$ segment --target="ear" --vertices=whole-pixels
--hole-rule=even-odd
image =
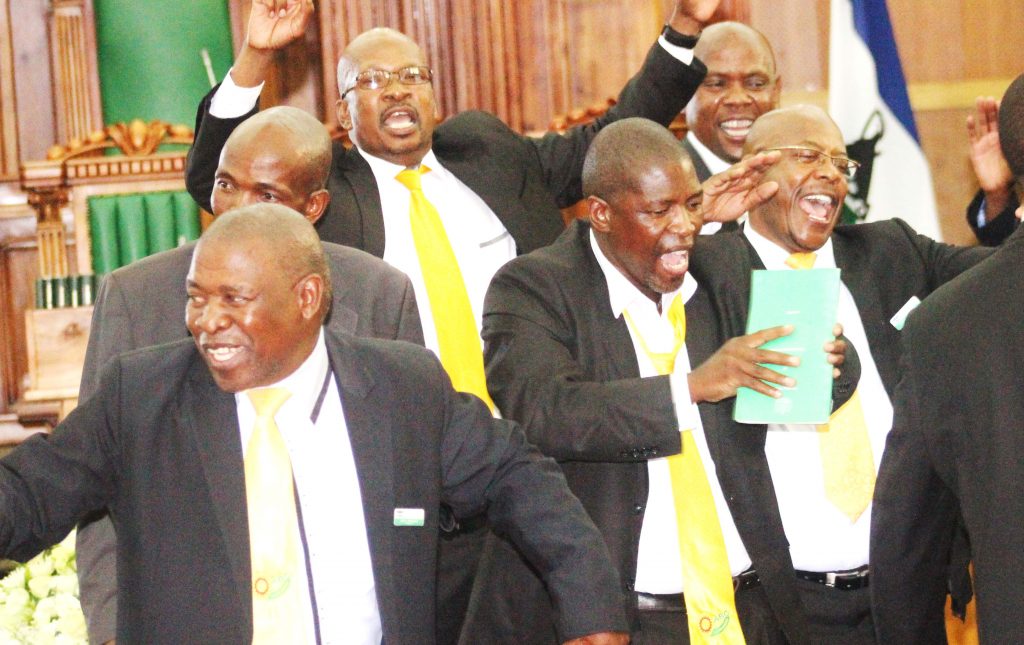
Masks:
[[[607,202],[596,196],[590,196],[586,198],[587,212],[593,230],[602,233],[607,233],[610,229],[610,221],[611,209]]]
[[[296,285],[296,293],[301,314],[304,319],[309,320],[318,318],[321,308],[323,299],[325,295],[324,290],[325,285],[323,277],[314,273],[303,277]]]
[[[353,124],[348,103],[345,99],[339,99],[336,104],[336,113],[340,126],[346,131],[351,131]]]
[[[783,88],[783,80],[780,74],[775,81],[773,92],[773,104],[779,105],[780,103],[781,92]]]
[[[327,189],[320,189],[310,195],[305,205],[303,215],[311,224],[315,224],[325,213],[330,201],[330,195]]]

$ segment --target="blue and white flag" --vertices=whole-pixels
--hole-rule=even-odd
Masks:
[[[885,0],[831,0],[829,76],[829,111],[847,142],[849,156],[862,164],[850,186],[846,215],[854,214],[859,222],[896,217],[904,219],[919,232],[935,239],[941,238],[930,168],[921,148]]]

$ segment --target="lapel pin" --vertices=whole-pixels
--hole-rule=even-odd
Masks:
[[[425,513],[423,508],[394,508],[393,525],[397,527],[415,527],[424,526],[425,518]]]

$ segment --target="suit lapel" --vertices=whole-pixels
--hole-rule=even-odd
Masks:
[[[682,141],[682,145],[688,154],[694,166],[697,177],[700,182],[706,181],[712,174],[701,156],[695,148],[690,143],[685,137]]]
[[[395,480],[393,432],[389,425],[388,416],[381,414],[383,404],[375,392],[376,384],[373,374],[364,361],[358,359],[357,352],[344,337],[328,329],[327,346],[331,364],[342,401],[344,415],[359,481],[364,514],[382,624],[387,631],[393,621],[386,618],[400,615],[399,600],[394,586],[395,570],[402,564],[393,562],[394,548],[390,528],[393,520]]]
[[[357,213],[343,213],[347,226],[361,229],[361,244],[354,245],[378,257],[383,257],[385,245],[385,234],[382,208],[378,184],[370,167],[357,148],[353,147],[345,153],[339,166],[342,177],[350,188],[358,209]]]
[[[248,625],[253,620],[250,591],[251,571],[243,458],[234,396],[221,390],[214,382],[206,366],[197,354],[190,367],[182,414],[184,423],[188,424],[195,440],[215,511],[217,522],[224,539],[239,597],[240,605]]]

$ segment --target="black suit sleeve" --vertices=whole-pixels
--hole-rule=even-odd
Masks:
[[[541,138],[529,140],[535,148],[548,190],[555,198],[559,208],[568,207],[583,198],[581,180],[583,160],[591,141],[603,127],[615,121],[631,117],[643,117],[667,126],[687,104],[706,74],[706,66],[696,57],[691,64],[685,65],[673,57],[656,42],[649,52],[641,69],[626,85],[619,95],[616,104],[594,122],[571,129],[564,135],[550,133]]]
[[[903,359],[903,376],[896,389],[894,425],[888,436],[876,484],[871,523],[871,589],[873,613],[879,643],[918,644],[945,643],[944,603],[947,591],[947,569],[955,519],[958,512],[954,495],[937,472],[926,435],[928,431],[927,410],[931,400],[921,392],[928,378],[915,363],[915,330],[909,327],[904,331],[906,343]]]
[[[504,415],[523,423],[530,441],[554,459],[609,462],[629,462],[678,453],[681,448],[677,421],[668,376],[598,381],[584,365],[580,348],[609,340],[582,338],[579,330],[570,328],[575,315],[598,315],[588,312],[571,312],[554,278],[543,271],[523,270],[524,263],[518,260],[506,266],[493,280],[485,300],[483,330],[489,392]]]
[[[193,199],[205,210],[212,212],[212,208],[210,203],[214,179],[222,148],[233,130],[242,122],[257,112],[257,107],[241,117],[229,119],[220,119],[209,114],[210,101],[220,86],[219,83],[206,95],[198,106],[194,131],[196,136],[188,154],[186,166],[186,186]]]
[[[994,219],[988,220],[984,226],[979,227],[978,222],[979,213],[984,199],[984,192],[979,190],[967,207],[966,216],[968,224],[981,244],[988,246],[998,246],[1011,235],[1018,225],[1015,213],[1020,204],[1015,195],[1012,195],[1007,205]]]
[[[479,399],[470,395],[454,392],[439,367],[436,380],[445,382],[446,413],[441,452],[443,501],[451,505],[457,515],[470,515],[484,500],[490,526],[498,534],[512,541],[543,579],[553,601],[557,630],[562,641],[604,631],[628,631],[619,577],[613,565],[605,542],[579,501],[570,491],[560,468],[528,443],[521,429],[511,421],[494,419]]]
[[[893,221],[910,241],[914,248],[923,267],[925,266],[928,291],[931,292],[991,255],[995,250],[991,248],[956,246],[937,242],[926,236],[916,233],[907,223],[900,219],[893,219]]]

